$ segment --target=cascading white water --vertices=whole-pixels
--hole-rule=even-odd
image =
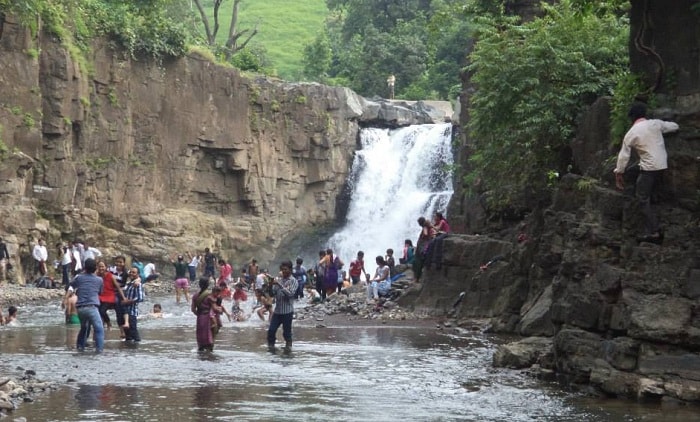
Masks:
[[[392,247],[397,265],[402,253],[405,239],[411,239],[415,246],[420,229],[416,220],[422,216],[432,220],[435,212],[445,211],[453,190],[451,169],[453,161],[451,146],[451,124],[433,124],[412,126],[394,130],[373,128],[363,129],[361,133],[361,149],[356,152],[349,183],[352,191],[346,225],[330,238],[329,245],[347,264],[356,256],[357,251],[362,250],[365,254],[365,267],[370,274],[375,267],[375,256],[384,256],[387,249]]]

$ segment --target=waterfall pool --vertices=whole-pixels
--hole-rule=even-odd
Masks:
[[[61,387],[31,403],[23,403],[10,417],[36,421],[185,421],[189,420],[286,421],[528,421],[607,421],[690,420],[693,415],[682,408],[663,410],[658,406],[613,400],[591,399],[565,390],[561,385],[535,380],[517,371],[491,368],[491,356],[500,338],[478,332],[439,330],[432,324],[364,322],[360,325],[319,321],[298,321],[294,328],[294,350],[291,355],[270,354],[265,347],[265,323],[256,318],[240,323],[226,322],[212,354],[198,354],[194,334],[194,318],[186,305],[176,305],[172,297],[150,297],[141,307],[145,314],[156,301],[164,306],[165,318],[140,320],[142,342],[136,346],[121,342],[115,330],[108,332],[105,353],[77,352],[74,345],[78,328],[65,326],[59,304],[20,308],[20,325],[0,328],[1,373],[16,374],[19,368],[34,369],[39,379],[58,383]]]

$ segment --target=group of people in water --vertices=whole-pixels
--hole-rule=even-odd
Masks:
[[[199,351],[212,351],[217,334],[223,325],[221,316],[226,315],[229,321],[243,321],[255,314],[261,320],[268,320],[267,344],[271,351],[275,349],[277,330],[281,327],[287,353],[292,349],[292,325],[295,301],[306,296],[310,303],[320,302],[345,288],[366,281],[367,300],[376,302],[389,291],[396,264],[393,248],[386,249],[386,255],[374,258],[377,268],[372,276],[365,271],[364,252],[359,251],[345,272],[343,260],[330,248],[319,251],[318,260],[308,270],[303,264],[303,258],[281,262],[277,275],[272,275],[265,269],[261,269],[254,258],[240,269],[240,276],[234,277],[233,265],[206,248],[202,254],[186,252],[169,258],[174,270],[174,286],[177,304],[187,303],[196,318],[196,337]],[[83,351],[91,332],[98,352],[103,351],[105,330],[118,329],[122,340],[136,344],[142,340],[137,326],[142,317],[138,305],[145,300],[144,284],[157,280],[159,276],[152,264],[146,276],[144,265],[134,257],[128,266],[126,256],[116,256],[110,266],[104,259],[100,251],[76,242],[72,246],[56,245],[65,254],[60,266],[64,276],[65,295],[62,304],[67,324],[80,325],[76,343],[78,349]],[[441,212],[437,214],[433,223],[422,217],[418,219],[421,230],[416,246],[407,238],[397,263],[412,265],[415,272],[432,240],[451,230]],[[249,316],[241,305],[248,301],[248,293],[253,289],[255,301]],[[155,304],[148,317],[163,317],[161,304]],[[17,308],[11,307],[9,317],[0,319],[3,324],[16,320]],[[190,298],[190,284],[197,282],[198,289]],[[44,272],[44,262],[37,259],[37,271]],[[65,277],[66,272],[74,274],[72,279]],[[224,302],[231,300],[229,310]],[[110,316],[110,311],[114,311],[114,321]],[[201,277],[196,276],[203,269]]]

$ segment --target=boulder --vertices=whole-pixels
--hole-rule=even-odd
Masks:
[[[535,364],[539,364],[543,366],[551,365],[553,358],[552,351],[553,339],[548,337],[529,337],[519,341],[498,346],[493,356],[492,361],[493,366],[498,367],[505,367],[515,369],[527,368]]]

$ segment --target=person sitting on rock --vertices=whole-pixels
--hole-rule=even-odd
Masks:
[[[436,212],[433,224],[438,234],[447,234],[451,232],[450,226],[445,218],[441,212]]]
[[[305,287],[307,291],[308,304],[309,303],[313,304],[320,303],[321,301],[321,297],[320,293],[316,290],[312,284],[307,284]]]
[[[390,277],[389,267],[387,266],[385,261],[382,256],[377,256],[375,260],[377,265],[374,277],[369,281],[367,288],[368,301],[374,300],[378,300],[380,296],[379,293],[379,287],[380,283],[385,281],[389,279]]]
[[[151,282],[156,280],[159,278],[160,274],[156,271],[156,267],[154,263],[150,262],[151,263],[146,264],[143,269],[144,277],[143,283]]]
[[[405,239],[402,257],[399,259],[399,263],[401,264],[412,265],[414,258],[414,248],[411,239]]]
[[[390,275],[393,276],[395,273],[394,269],[395,267],[395,260],[393,255],[394,253],[393,249],[390,248],[386,250],[385,262],[387,266],[388,266],[390,271]]]

